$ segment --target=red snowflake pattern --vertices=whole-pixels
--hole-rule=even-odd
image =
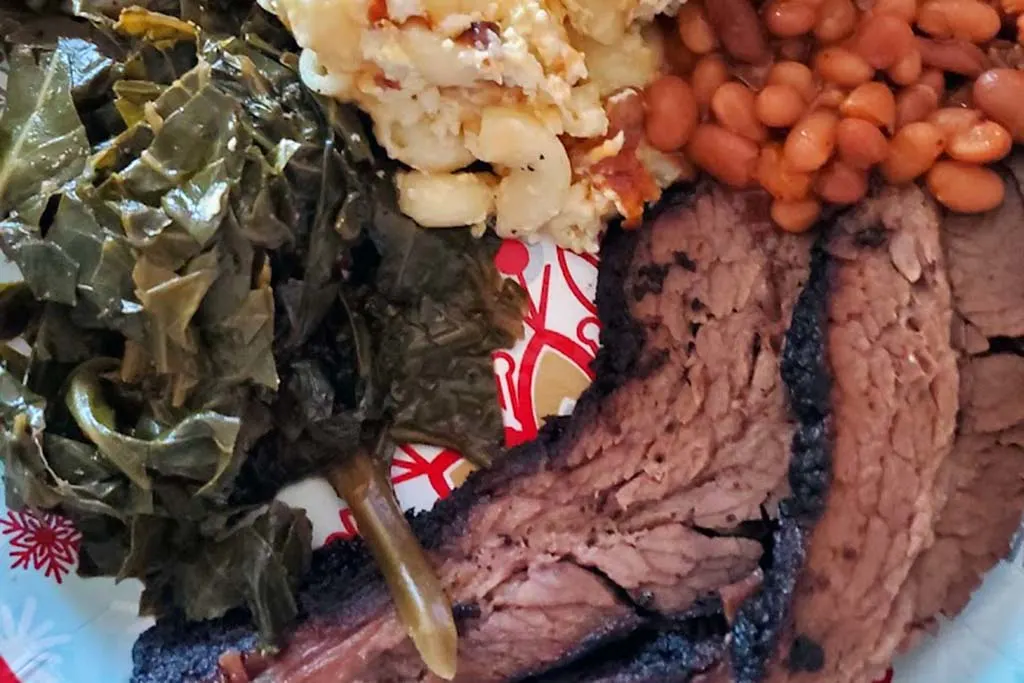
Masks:
[[[13,561],[10,567],[43,571],[46,577],[52,577],[60,585],[64,578],[77,564],[77,552],[81,535],[67,519],[56,514],[8,511],[6,517],[0,517],[0,535],[7,537],[10,545],[9,554]]]
[[[0,656],[0,683],[19,683],[13,672],[2,656]]]

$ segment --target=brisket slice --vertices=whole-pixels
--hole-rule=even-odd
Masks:
[[[789,600],[784,585],[775,585],[774,557],[765,557],[755,530],[781,513],[785,522],[774,544],[795,558],[803,557],[795,520],[811,519],[824,493],[823,436],[796,430],[778,369],[784,336],[808,270],[810,238],[779,234],[769,222],[763,194],[727,192],[707,185],[685,205],[670,206],[639,234],[612,236],[604,245],[598,303],[605,329],[596,382],[579,401],[573,417],[551,421],[535,442],[513,450],[497,467],[476,476],[414,525],[455,605],[461,634],[459,680],[479,683],[517,679],[593,655],[601,644],[633,634],[638,655],[620,666],[594,663],[590,673],[566,680],[671,680],[708,667],[720,653],[726,626],[720,614],[721,593],[748,582],[763,560],[768,570],[764,588],[737,619],[750,643],[769,643]],[[257,681],[431,681],[396,618],[384,588],[360,544],[335,544],[319,552],[300,597],[306,614],[281,654]],[[212,675],[217,654],[227,648],[251,649],[254,639],[243,614],[194,627],[168,619],[143,636],[135,650],[135,682],[199,679]],[[796,358],[790,381],[814,371],[814,359]],[[795,405],[814,404],[819,424],[823,413],[820,396],[796,397]],[[790,465],[790,443],[816,457]],[[782,567],[795,576],[798,558]],[[703,624],[704,633],[693,634],[690,623]]]
[[[807,560],[794,597],[792,635],[780,652],[768,680],[868,683],[884,670],[913,621],[913,604],[901,594],[915,561],[929,545],[944,494],[939,474],[952,446],[957,408],[958,378],[955,354],[950,343],[951,297],[940,241],[938,211],[918,187],[887,188],[842,217],[829,235],[828,250],[835,260],[829,310],[828,355],[832,373],[832,408],[834,420],[833,479],[827,508],[811,537]]]
[[[926,628],[938,614],[954,615],[962,609],[984,573],[1006,555],[1024,510],[1024,359],[1019,338],[1024,334],[1024,203],[1021,184],[1024,179],[1024,158],[1018,155],[1007,162],[1005,204],[982,216],[948,215],[944,221],[942,238],[949,270],[955,310],[954,338],[961,350],[960,416],[958,433],[949,462],[947,503],[938,520],[935,544],[919,558],[914,569],[915,622]]]

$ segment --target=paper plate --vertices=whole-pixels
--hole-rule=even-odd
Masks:
[[[79,535],[61,516],[6,509],[0,485],[0,683],[129,683],[133,642],[152,622],[136,615],[141,586],[138,582],[78,578],[75,573]],[[495,354],[494,365],[509,446],[534,438],[545,416],[570,413],[578,396],[591,381],[590,363],[598,349],[599,323],[593,301],[597,279],[597,258],[578,255],[545,243],[530,245],[506,240],[496,257],[498,269],[528,290],[530,304],[524,337],[515,348]],[[927,638],[914,652],[900,658],[884,679],[887,683],[1024,683],[1024,549],[1019,548],[992,572],[959,619],[941,624],[936,636]],[[396,451],[391,474],[399,498],[406,509],[427,509],[460,485],[474,468],[452,450],[406,444]],[[325,482],[313,480],[282,490],[280,498],[307,511],[313,523],[314,543],[318,546],[336,538],[349,538],[358,533],[349,513]],[[2,111],[6,73],[0,56],[0,107]]]

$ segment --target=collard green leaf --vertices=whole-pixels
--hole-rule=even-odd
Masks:
[[[16,312],[3,334],[24,334],[31,356],[0,355],[9,383],[0,375],[0,454],[6,465],[10,500],[69,514],[82,532],[80,573],[143,579],[142,611],[211,619],[238,605],[248,607],[267,642],[273,642],[296,611],[293,588],[310,560],[309,523],[301,512],[268,501],[287,481],[332,469],[355,454],[372,452],[384,468],[389,452],[379,446],[404,437],[458,447],[481,463],[495,456],[503,432],[489,356],[520,333],[523,296],[492,267],[493,245],[454,231],[424,231],[398,212],[386,167],[355,110],[316,96],[301,85],[288,31],[245,3],[156,0],[120,14],[112,45],[89,33],[64,36],[44,50],[15,52],[28,60],[12,115],[0,122],[38,162],[25,165],[0,156],[0,246],[12,265],[0,283],[0,313]],[[76,10],[90,15],[100,35],[114,27],[108,8],[78,0]],[[25,93],[55,105],[43,113]],[[29,298],[42,304],[20,315]],[[50,129],[66,134],[38,141]]]
[[[84,128],[76,113],[70,90],[69,58],[60,47],[38,64],[32,49],[16,47],[9,56],[10,75],[7,87],[7,105],[0,122],[0,215],[17,208],[23,220],[36,223],[42,214],[47,198],[81,173],[88,150],[88,142]]]
[[[31,290],[36,299],[71,305],[75,305],[78,274],[78,262],[60,245],[42,238],[37,227],[13,217],[0,222],[0,246],[6,258],[16,265],[25,283]]]
[[[78,366],[70,380],[66,401],[68,409],[80,429],[99,450],[102,455],[136,486],[145,490],[153,488],[153,473],[186,480],[199,486],[196,495],[222,496],[226,483],[238,471],[235,443],[241,419],[207,411],[190,414],[177,424],[170,426],[153,439],[140,438],[119,431],[116,413],[104,395],[102,373],[117,370],[117,361],[113,359],[97,359]]]

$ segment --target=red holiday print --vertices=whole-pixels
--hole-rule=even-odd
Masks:
[[[428,507],[438,500],[446,498],[458,487],[473,468],[467,461],[463,460],[457,451],[450,449],[440,449],[431,457],[429,448],[404,445],[398,448],[392,461],[391,482],[395,486],[422,478],[429,487],[432,494],[429,500],[423,499],[422,493],[418,496],[415,507]],[[350,540],[358,536],[358,527],[350,509],[343,506],[338,512],[340,528],[327,536],[325,544],[338,540]]]
[[[499,351],[494,356],[500,403],[505,414],[507,445],[514,446],[535,438],[545,418],[560,411],[562,399],[573,400],[593,376],[590,364],[598,351],[599,327],[595,304],[576,277],[583,272],[593,275],[597,265],[596,257],[589,255],[582,256],[560,249],[556,249],[554,263],[543,256],[531,265],[531,250],[521,242],[506,240],[499,250],[495,262],[499,272],[520,284],[529,294],[529,307],[524,320],[526,327],[525,339],[515,352]],[[553,293],[556,283],[583,312],[581,318],[565,332],[557,330],[548,317],[553,307],[563,317],[567,311],[556,301]],[[541,277],[533,279],[538,271]]]
[[[346,507],[339,510],[339,518],[341,529],[330,534],[325,540],[325,544],[329,544],[335,541],[348,541],[358,537],[358,528],[356,524],[352,513],[350,509]]]
[[[439,499],[447,498],[453,490],[452,484],[447,477],[448,470],[462,459],[458,452],[451,449],[442,449],[432,460],[419,453],[414,446],[402,445],[392,462],[392,482],[396,485],[421,476],[426,477]]]
[[[0,656],[0,683],[20,683],[2,656]]]
[[[0,517],[0,535],[7,537],[10,546],[9,555],[13,561],[9,568],[33,569],[44,572],[44,576],[52,578],[59,584],[63,582],[64,577],[76,566],[78,546],[81,536],[69,520],[56,514],[27,511],[8,511],[6,517]]]

